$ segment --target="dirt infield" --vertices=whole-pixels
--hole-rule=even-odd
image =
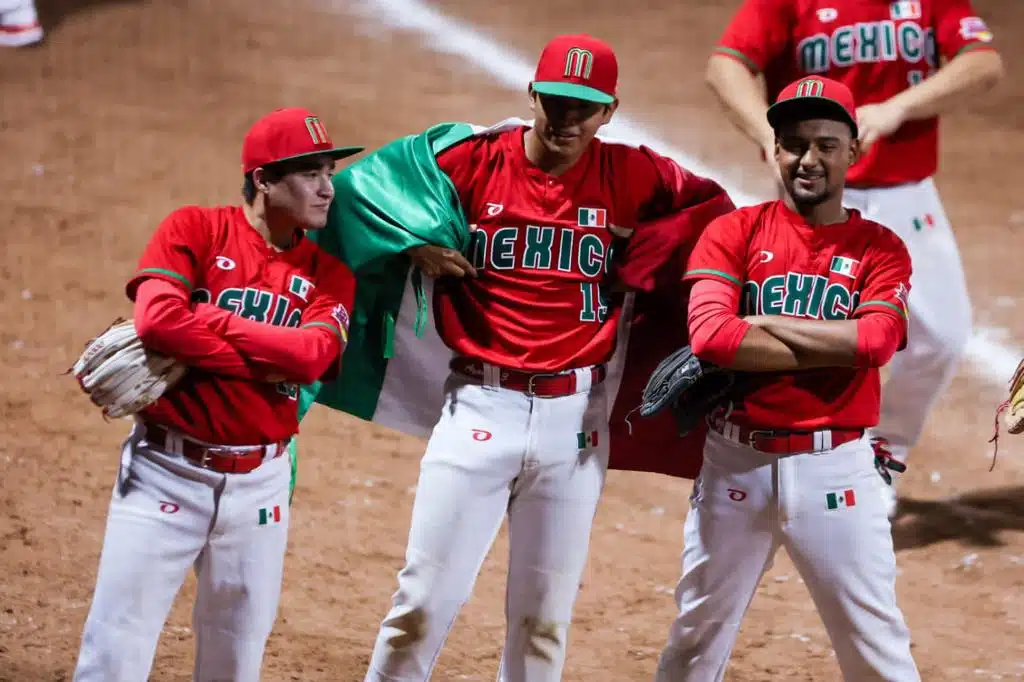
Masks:
[[[116,315],[130,312],[122,287],[156,222],[178,204],[238,201],[240,141],[251,120],[277,106],[304,105],[321,114],[337,143],[374,146],[443,119],[490,123],[512,115],[528,116],[524,98],[459,60],[431,50],[415,37],[342,12],[326,12],[330,0],[182,0],[167,2],[40,0],[49,40],[39,49],[0,52],[0,176],[8,197],[0,205],[6,245],[0,294],[0,355],[7,378],[0,386],[0,518],[0,681],[69,680],[91,594],[124,422],[105,423],[64,373],[87,339]],[[989,472],[992,409],[1001,392],[966,362],[914,455],[902,490],[908,512],[894,528],[899,554],[899,596],[914,635],[914,649],[924,680],[1024,680],[1024,439],[1004,438],[996,471]],[[305,423],[282,606],[265,662],[265,680],[360,680],[401,564],[422,443],[317,407]],[[621,54],[623,109],[754,193],[764,187],[750,147],[726,124],[702,82],[703,61],[737,0],[658,2],[623,21],[618,0],[497,3],[445,0],[436,5],[531,59],[553,33],[587,31],[610,41]],[[618,472],[612,473],[593,536],[591,561],[576,610],[566,681],[649,680],[671,616],[689,482]],[[1024,324],[1017,320],[1024,275],[1016,257],[1024,245],[1024,205],[1017,173],[1024,145],[1023,5],[997,0],[974,0],[1002,42],[1012,76],[998,92],[945,122],[939,185],[963,250],[979,326],[1007,328],[1006,343],[1024,343]],[[781,552],[749,610],[727,679],[745,682],[840,679],[824,630],[789,560]],[[436,680],[493,680],[502,640],[506,539],[503,533],[440,659]],[[153,680],[190,680],[192,577],[176,603],[158,652]]]

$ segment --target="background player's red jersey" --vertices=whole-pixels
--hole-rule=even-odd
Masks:
[[[703,233],[689,261],[685,280],[715,278],[742,288],[741,315],[775,315],[824,320],[854,319],[870,312],[893,315],[903,323],[902,347],[906,340],[906,305],[910,287],[911,260],[904,244],[896,234],[850,209],[849,219],[843,224],[811,226],[781,200],[743,208],[714,220]],[[736,402],[729,420],[751,427],[812,431],[820,428],[863,429],[876,425],[879,417],[880,387],[878,368],[831,368],[785,373],[745,373],[743,398]]]
[[[352,271],[309,239],[301,238],[292,248],[277,252],[249,223],[241,207],[187,207],[174,211],[161,223],[140,260],[138,269],[127,285],[128,297],[134,300],[136,288],[147,278],[159,278],[179,285],[190,292],[192,303],[211,303],[244,318],[281,326],[328,325],[343,337],[347,334],[347,312],[339,320],[338,303],[351,310],[355,284]],[[206,372],[191,367],[185,378],[141,414],[144,419],[176,429],[205,442],[230,445],[269,443],[287,439],[297,432],[297,386],[289,383],[273,383]]]
[[[577,163],[559,177],[545,173],[527,159],[524,148],[525,126],[510,130],[476,137],[438,155],[439,166],[453,179],[472,232],[471,260],[480,274],[448,286],[440,282],[435,299],[435,315],[440,336],[457,353],[501,366],[534,371],[557,371],[607,362],[614,350],[620,309],[610,301],[608,274],[614,252],[612,225],[632,230],[655,210],[664,212],[692,187],[688,175],[672,162],[648,149],[594,140]]]
[[[858,106],[885,101],[935,72],[942,58],[950,59],[966,49],[988,49],[993,37],[968,0],[745,0],[722,36],[716,52],[736,57],[754,71],[765,73],[769,101],[774,101],[782,87],[804,75],[821,74],[844,83],[854,94]],[[848,174],[848,186],[883,186],[923,180],[936,172],[938,157],[938,118],[906,122],[896,133],[875,143]]]

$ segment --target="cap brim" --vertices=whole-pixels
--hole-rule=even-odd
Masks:
[[[857,137],[859,133],[857,124],[847,111],[836,101],[828,98],[811,96],[793,98],[777,102],[767,109],[767,118],[769,123],[775,131],[782,125],[789,121],[823,118],[845,122],[851,127],[853,137]]]
[[[350,146],[346,147],[336,147],[332,149],[309,152],[277,160],[275,163],[305,158],[320,155],[324,155],[336,160],[348,157],[362,152],[366,148],[359,146]]]
[[[604,104],[610,104],[615,101],[615,97],[588,86],[573,83],[557,82],[535,82],[530,85],[534,91],[545,95],[567,97]]]

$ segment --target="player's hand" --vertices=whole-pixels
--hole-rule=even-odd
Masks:
[[[877,104],[864,105],[858,108],[856,112],[858,121],[859,137],[863,151],[867,151],[875,142],[894,133],[902,126],[906,119],[906,113],[900,105],[889,102],[884,102]]]
[[[406,251],[416,266],[428,277],[452,276],[461,278],[466,276],[477,277],[477,271],[469,261],[457,250],[431,245],[426,245],[412,248]]]

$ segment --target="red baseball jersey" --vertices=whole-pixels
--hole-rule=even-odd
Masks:
[[[739,313],[743,315],[782,315],[806,319],[833,320],[854,319],[870,312],[893,315],[903,323],[902,349],[906,342],[907,300],[910,288],[911,260],[905,245],[895,233],[852,210],[846,223],[811,227],[781,200],[736,210],[713,221],[698,240],[683,279],[715,278],[742,288]],[[859,429],[878,424],[880,396],[879,369],[866,368],[828,368],[789,373],[749,374],[749,390],[735,405],[729,419],[750,427],[801,430],[828,428]]]
[[[804,75],[820,74],[845,83],[852,91],[858,106],[882,102],[933,74],[940,65],[939,56],[948,60],[968,49],[992,49],[992,34],[967,0],[745,0],[720,39],[716,52],[734,57],[766,78],[769,101],[774,101],[782,87]],[[856,187],[885,186],[923,180],[936,172],[938,160],[938,119],[933,118],[907,122],[891,136],[877,142],[848,173],[848,185]]]
[[[440,336],[455,352],[500,366],[533,371],[559,371],[607,362],[614,350],[620,310],[611,300],[607,277],[613,254],[612,225],[634,230],[652,206],[672,203],[675,190],[665,185],[656,163],[668,161],[649,150],[594,140],[577,163],[560,176],[550,175],[530,163],[524,152],[524,126],[472,138],[438,155],[439,167],[452,178],[471,229],[471,259],[480,276],[448,283],[440,280],[435,299],[435,316]]]
[[[292,248],[277,252],[250,225],[241,207],[187,207],[173,211],[159,226],[142,255],[135,275],[129,281],[125,290],[132,301],[138,285],[147,278],[160,278],[188,289],[193,303],[212,303],[239,316],[269,324],[290,327],[326,324],[345,338],[356,282],[347,266],[298,233],[299,241]],[[297,385],[290,383],[268,383],[192,370],[157,402],[142,412],[143,418],[173,428],[205,442],[229,445],[273,443],[297,434]]]

